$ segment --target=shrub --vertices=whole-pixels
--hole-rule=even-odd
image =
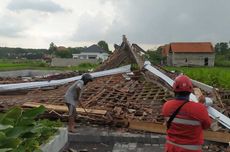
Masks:
[[[45,108],[43,106],[39,106],[41,107],[26,110],[24,111],[19,107],[15,107],[11,109],[5,113],[0,115],[0,151],[19,152],[28,152],[39,151],[39,146],[43,143],[48,141],[50,137],[54,135],[57,131],[56,127],[60,127],[61,126],[61,122],[60,121],[54,122],[47,120],[41,120],[35,121],[34,119],[39,115],[45,112]]]
[[[229,83],[230,77],[230,70],[229,68],[219,67],[182,67],[167,67],[167,69],[172,70],[176,70],[181,72],[187,75],[191,78],[210,85],[215,87],[227,89],[230,89],[230,81]]]

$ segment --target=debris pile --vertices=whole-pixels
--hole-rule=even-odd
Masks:
[[[172,97],[167,89],[162,88],[156,84],[142,80],[141,79],[141,74],[137,75],[132,75],[128,81],[124,76],[120,75],[110,77],[100,78],[93,82],[87,87],[82,96],[82,102],[86,108],[101,109],[106,109],[113,118],[125,119],[134,120],[132,119],[139,120],[146,120],[154,122],[162,122],[163,119],[160,114],[161,113],[160,109],[165,99]]]
[[[24,76],[10,77],[0,77],[0,84],[10,84],[15,83],[28,82],[41,81],[45,80],[47,81],[51,80],[55,80],[67,78],[77,76],[82,74],[83,73],[75,72],[64,72],[60,73],[52,74],[40,76],[22,77]]]
[[[132,129],[139,129],[145,131],[153,131],[159,133],[163,133],[165,132],[163,124],[164,120],[161,111],[162,106],[165,101],[173,97],[173,93],[170,86],[167,85],[164,81],[150,73],[141,69],[127,74],[119,74],[97,78],[92,82],[87,85],[82,95],[81,100],[82,106],[80,103],[78,110],[79,116],[94,121],[95,123],[100,122],[107,124],[117,124],[121,123],[123,127],[127,125],[126,121],[130,123],[128,127]],[[31,90],[24,92],[13,92],[2,94],[0,94],[0,111],[2,111],[16,105],[20,106],[29,107],[38,106],[42,103],[49,111],[48,115],[55,115],[61,117],[67,114],[67,108],[64,102],[64,95],[67,89],[72,84],[66,84],[64,85],[48,88],[40,88]],[[120,46],[117,46],[115,51],[105,63],[96,70],[102,70],[114,68],[123,64],[135,62],[140,67],[143,63],[142,59],[140,56],[141,49],[136,45],[129,46],[126,39]],[[226,143],[230,141],[230,137],[229,130],[220,126],[215,122],[215,132],[213,131],[206,132],[206,139],[213,141],[223,142]],[[217,97],[223,100],[220,102],[215,102],[214,107],[229,117],[230,115],[230,104],[227,102],[230,98],[230,92],[220,92],[220,96]],[[43,77],[39,79],[35,79],[32,81],[43,80],[50,80],[65,78],[78,75],[75,73],[63,74],[47,77]],[[207,151],[220,151],[224,149],[226,145],[220,144],[216,144],[212,145],[204,145],[203,149]],[[159,67],[156,67],[171,78],[174,78],[176,75]],[[1,79],[7,83],[14,83],[15,80],[7,79],[9,80]],[[21,81],[16,78],[16,82]],[[203,89],[202,92],[207,95]]]

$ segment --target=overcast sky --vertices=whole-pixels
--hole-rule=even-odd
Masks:
[[[145,48],[153,48],[155,45],[173,42],[194,41],[210,41],[214,43],[224,41],[228,42],[230,39],[230,0],[0,0],[0,46],[34,48],[48,48],[50,43],[53,42],[58,46],[88,46],[101,40],[108,42],[111,46],[115,43],[120,44],[122,35],[125,34],[131,43],[136,43]]]

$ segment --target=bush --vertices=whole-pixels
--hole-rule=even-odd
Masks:
[[[217,54],[216,53],[215,62],[215,66],[230,67],[230,52],[226,52],[225,54],[219,54],[221,53]]]
[[[230,89],[230,70],[229,68],[221,67],[206,67],[208,68],[200,67],[167,67],[167,69],[172,70],[176,70],[181,72],[187,75],[191,78],[215,87],[221,88]]]
[[[24,111],[19,107],[15,107],[11,109],[5,113],[0,115],[0,151],[19,152],[28,152],[39,151],[39,146],[43,143],[47,142],[51,136],[53,136],[57,131],[57,127],[63,126],[62,125],[60,121],[56,122],[54,122],[47,120],[41,120],[35,121],[34,119],[39,115],[45,112],[45,108],[43,106],[39,106],[41,107],[26,110]]]
[[[46,63],[42,62],[37,65],[40,67],[46,67],[48,65]]]

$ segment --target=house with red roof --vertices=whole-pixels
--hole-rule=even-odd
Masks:
[[[167,65],[172,66],[214,66],[215,54],[215,52],[213,46],[210,42],[174,42],[176,43],[165,44],[167,45],[163,46],[162,53],[163,56],[167,57]]]

